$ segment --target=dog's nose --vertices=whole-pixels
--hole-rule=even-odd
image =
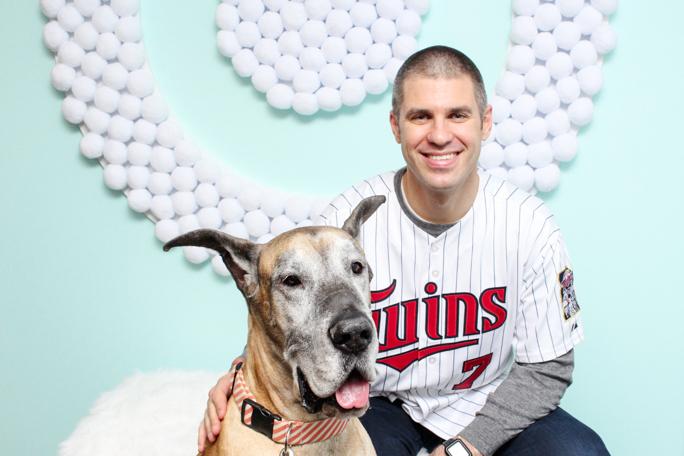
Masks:
[[[338,318],[334,320],[329,329],[329,335],[332,342],[335,347],[342,351],[357,354],[366,349],[372,340],[374,328],[370,321],[365,315],[360,312],[350,312],[342,315]]]

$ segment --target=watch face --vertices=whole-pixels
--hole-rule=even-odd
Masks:
[[[472,454],[461,440],[455,440],[445,446],[446,453],[450,456],[472,456]]]

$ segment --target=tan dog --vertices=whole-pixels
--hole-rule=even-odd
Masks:
[[[207,442],[203,456],[286,455],[308,456],[376,455],[371,442],[358,418],[368,409],[369,382],[375,380],[375,362],[378,346],[377,334],[371,318],[369,284],[372,274],[357,240],[361,226],[386,199],[382,196],[364,199],[357,207],[341,229],[330,227],[305,227],[286,232],[263,246],[213,230],[197,230],[175,238],[164,246],[165,251],[177,246],[198,246],[210,248],[219,253],[247,301],[249,330],[245,365],[240,374],[258,405],[239,410],[240,392],[233,390],[217,442]],[[344,429],[338,434],[321,441],[293,446],[275,442],[274,419],[268,417],[269,413],[277,414],[288,425],[326,421]]]

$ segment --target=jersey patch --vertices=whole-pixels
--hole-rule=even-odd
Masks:
[[[566,267],[559,275],[559,280],[561,287],[560,289],[562,306],[563,306],[564,317],[566,321],[576,314],[580,309],[579,305],[578,305],[574,287],[573,271]]]

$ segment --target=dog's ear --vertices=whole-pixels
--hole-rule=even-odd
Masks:
[[[259,250],[259,246],[253,242],[235,237],[218,230],[208,229],[198,229],[174,238],[163,246],[164,251],[168,252],[171,248],[181,246],[191,246],[204,247],[214,250],[220,254],[224,262],[234,279],[238,287],[247,298],[255,293],[258,284],[257,277],[257,265]]]
[[[379,206],[383,204],[386,200],[386,196],[373,196],[364,199],[357,205],[350,216],[345,222],[342,229],[348,232],[353,237],[358,240],[361,226],[369,217],[375,213]]]

